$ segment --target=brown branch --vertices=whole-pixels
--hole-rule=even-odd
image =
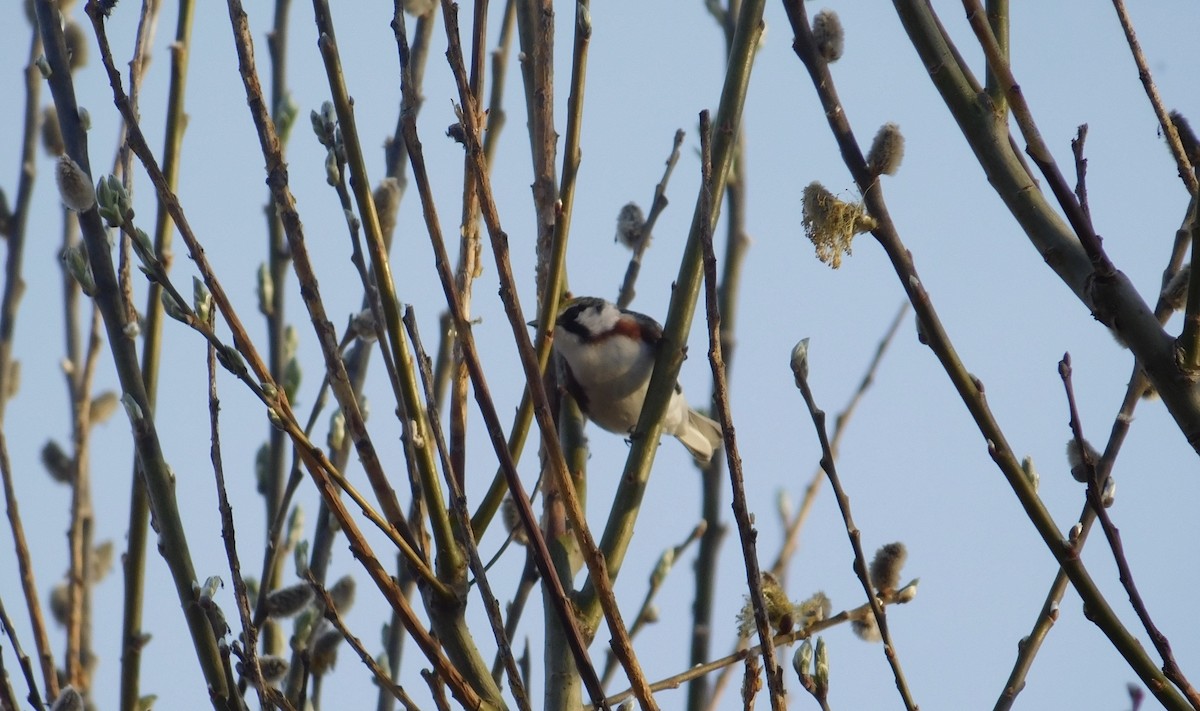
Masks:
[[[636,243],[632,247],[632,254],[618,294],[617,305],[621,308],[629,307],[636,295],[635,284],[640,272],[642,258],[652,239],[652,231],[659,217],[665,209],[669,202],[666,196],[666,187],[680,155],[680,149],[686,133],[681,129],[677,129],[674,135],[672,150],[666,161],[663,176],[656,186],[649,211],[644,222],[638,231]]]
[[[822,454],[820,463],[828,478],[842,515],[854,554],[854,569],[867,596],[883,642],[885,655],[892,669],[897,688],[907,709],[915,711],[917,706],[911,695],[889,632],[884,607],[876,596],[861,543],[861,533],[854,523],[850,511],[849,500],[841,484],[834,461],[834,456],[825,425],[825,413],[817,407],[808,381],[807,339],[796,349],[804,351],[798,359],[794,350],[792,364],[796,385],[800,390],[811,415],[820,443]]]
[[[835,461],[838,455],[841,440],[862,399],[873,384],[884,356],[895,337],[909,310],[909,303],[904,301],[880,340],[857,388],[841,411],[834,419],[834,426],[830,441]],[[785,580],[787,568],[799,544],[801,533],[825,478],[824,470],[818,464],[804,491],[802,500],[791,520],[784,520],[784,539],[775,560],[768,571],[779,580]],[[713,685],[712,698],[716,698],[728,680],[734,668],[726,667],[721,671]],[[744,637],[735,644],[739,646],[744,643]]]
[[[1148,64],[1136,35],[1123,0],[1113,0],[1113,4],[1138,70],[1139,76],[1177,166],[1179,176],[1194,199],[1200,195],[1200,185],[1194,170],[1199,166],[1193,166],[1181,141],[1177,128],[1167,112],[1159,95]]]
[[[27,62],[24,69],[25,99],[21,146],[20,172],[15,199],[11,213],[0,217],[0,234],[6,238],[7,252],[5,261],[3,294],[0,298],[0,424],[2,424],[14,376],[12,354],[14,334],[19,305],[25,289],[22,272],[27,222],[36,174],[40,92],[43,80],[36,62],[42,51],[41,37],[35,21],[32,29]],[[57,681],[50,690],[57,691]]]
[[[351,182],[368,249],[383,310],[385,331],[401,377],[401,399],[397,402],[406,437],[415,442],[428,442],[428,424],[421,408],[420,391],[401,323],[400,307],[354,115],[353,105],[345,82],[328,0],[313,0],[313,5],[319,46],[351,176]],[[251,54],[241,49],[244,42],[249,50],[249,37],[239,40],[240,67],[266,162],[275,200],[281,212],[303,298],[313,320],[328,366],[335,372],[331,384],[344,413],[347,426],[376,495],[389,519],[397,524],[406,520],[369,436],[360,407],[346,381],[344,363],[334,349],[332,327],[327,318],[305,242],[274,125],[265,112]],[[414,446],[415,460],[439,557],[444,559],[446,570],[462,570],[464,561],[453,540],[448,514],[444,508],[432,450]],[[409,537],[415,549],[416,537]]]
[[[1087,500],[1098,519],[1112,551],[1119,573],[1119,578],[1138,617],[1163,661],[1163,672],[1186,696],[1194,709],[1200,710],[1200,695],[1187,679],[1175,659],[1168,639],[1154,623],[1138,590],[1122,545],[1119,531],[1113,523],[1103,500],[1103,493],[1108,477],[1101,476],[1096,465],[1088,453],[1073,387],[1070,356],[1067,352],[1059,364],[1059,372],[1063,382],[1069,409],[1072,435],[1081,455],[1082,463],[1088,473]]]
[[[631,640],[647,625],[655,621],[657,616],[654,601],[669,573],[682,555],[692,543],[699,540],[708,529],[707,521],[701,520],[682,542],[665,550],[651,573],[646,594],[629,630]],[[616,667],[616,661],[611,652],[606,662],[602,680],[607,686]]]
[[[856,390],[842,410],[835,418],[830,444],[834,461],[838,458],[839,445],[848,425],[864,395],[872,385],[884,356],[909,310],[909,303],[904,301],[877,346],[874,354]],[[782,581],[786,576],[787,566],[799,542],[799,535],[811,509],[824,478],[824,471],[818,466],[805,490],[801,503],[794,517],[786,523],[784,543],[769,571]]]
[[[762,651],[760,645],[735,651],[728,655],[706,663],[693,665],[684,671],[651,684],[650,689],[655,692],[678,688],[682,684],[743,661],[748,657],[761,655]],[[855,619],[860,619],[871,612],[871,605],[866,603],[859,607],[844,611],[800,629],[777,635],[773,638],[773,643],[778,647],[783,647],[804,639],[808,639],[820,632]],[[880,595],[879,600],[884,605],[904,603],[911,599],[907,591],[917,584],[915,580],[900,590]],[[626,690],[604,699],[608,704],[615,705],[633,696],[632,690]],[[594,707],[585,706],[582,711],[594,711]]]
[[[1029,107],[987,19],[986,13],[978,0],[962,0],[969,23],[974,31],[987,58],[989,70],[995,74],[1012,110],[1012,114],[1027,143],[1026,151],[1042,173],[1073,228],[1096,273],[1096,279],[1112,279],[1116,270],[1106,254],[1090,220],[1071,190],[1053,158],[1051,151],[1042,138]]]
[[[149,527],[149,501],[136,460],[131,468],[130,508],[127,535],[127,551],[123,562],[125,587],[123,605],[119,709],[123,711],[135,711],[139,702],[142,641],[142,616],[147,538]],[[170,81],[167,98],[163,169],[169,185],[177,186],[184,129],[184,100],[195,0],[185,0],[179,3],[174,41],[171,46]],[[143,379],[151,404],[156,403],[164,315],[161,301],[162,287],[153,281],[147,290],[144,314],[142,360]],[[169,270],[173,224],[160,201],[156,214],[154,252]],[[118,155],[128,190],[132,174],[132,153],[125,141],[129,126],[121,121],[121,149]],[[135,59],[131,64],[131,105],[136,104],[136,93],[146,66],[146,61]],[[139,57],[144,57],[149,33],[139,34]]]
[[[0,475],[2,475],[7,515],[12,532],[20,579],[45,685],[48,697],[57,698],[59,689],[55,664],[42,612],[33,568],[18,505],[7,448],[7,439],[0,430]]]
[[[756,545],[757,533],[754,529],[746,500],[744,479],[730,407],[722,353],[717,287],[716,258],[713,251],[711,213],[715,198],[712,181],[711,127],[708,112],[703,110],[700,115],[702,183],[701,244],[703,256],[706,310],[709,334],[709,359],[713,376],[713,403],[721,425],[733,499],[732,506],[741,544],[750,599],[761,646],[772,710],[783,711],[786,707],[782,667],[776,661],[771,629],[762,588],[762,579]]]
[[[374,681],[387,691],[409,711],[418,711],[418,707],[401,686],[393,682],[388,672],[381,668],[359,639],[349,631],[327,590],[319,581],[315,579],[310,571],[305,571],[305,578],[313,588],[323,608],[323,615],[342,635],[374,677]]]
[[[1115,330],[1139,359],[1162,396],[1164,404],[1193,448],[1200,452],[1200,387],[1179,365],[1176,340],[1165,332],[1127,276],[1118,270],[1108,278],[1097,278],[1090,258],[1080,246],[1078,236],[1065,224],[1023,166],[1019,166],[1003,126],[997,126],[985,108],[981,106],[968,69],[958,59],[930,4],[916,0],[893,0],[899,15],[934,84],[973,150],[985,174],[1029,239],[1057,275],[1098,319]],[[839,131],[838,138],[848,165],[862,188],[869,183],[857,171],[857,161],[847,152],[849,144]],[[872,214],[873,195],[863,193]],[[847,123],[836,116],[834,123]]]
[[[211,445],[210,451],[221,522],[221,534],[230,571],[235,601],[242,627],[243,663],[254,679],[261,680],[262,676],[257,653],[257,631],[252,621],[246,584],[242,575],[236,544],[236,530],[226,488],[221,451],[219,422],[220,402],[218,397],[216,376],[217,370],[216,349],[211,345],[206,349],[207,389]],[[258,682],[255,686],[262,709],[270,708],[268,697],[278,706],[280,700],[278,692],[270,693],[266,684]],[[269,590],[259,590],[260,599],[265,598]],[[225,642],[222,638],[218,643],[224,647]]]
[[[1017,658],[994,707],[994,711],[1007,711],[1012,708],[1018,694],[1024,689],[1025,679],[1044,640],[1057,619],[1060,603],[1069,583],[1066,573],[1060,569],[1050,587],[1030,634],[1020,640]],[[1098,465],[1097,475],[1104,487],[1127,434],[1138,404],[1150,383],[1141,365],[1135,360],[1122,403],[1114,420],[1106,447]],[[1177,234],[1162,280],[1164,289],[1178,271],[1187,250],[1187,230],[1180,229]],[[1095,512],[1086,500],[1078,517],[1079,533],[1075,541],[1076,551],[1081,550],[1095,521]],[[1076,192],[1080,194],[1081,204],[1086,205],[1086,192],[1084,166],[1080,165],[1082,158],[1082,132],[1076,154],[1078,182]],[[1169,319],[1174,310],[1161,293],[1154,310],[1161,325]]]
[[[105,227],[94,203],[78,214],[96,286],[95,299],[103,315],[110,351],[125,397],[126,409],[160,534],[160,549],[170,568],[177,598],[184,614],[198,659],[211,692],[210,698],[215,708],[229,708],[231,689],[223,668],[212,632],[202,612],[194,604],[195,573],[183,524],[146,392],[139,363],[120,298]],[[87,137],[82,126],[56,6],[44,0],[35,3],[50,71],[49,84],[55,100],[67,153],[82,172],[81,179],[92,182]],[[103,24],[102,13],[94,1],[87,3],[94,27]],[[105,60],[109,74],[115,74],[110,50]]]
[[[4,607],[4,601],[0,600],[0,625],[4,626],[4,632],[12,642],[13,651],[17,656],[17,661],[20,666],[20,671],[25,677],[25,685],[29,687],[29,694],[27,698],[31,706],[38,711],[46,711],[46,707],[42,706],[42,696],[37,690],[37,680],[34,674],[34,665],[24,651],[20,647],[20,642],[17,638],[17,629],[13,627],[12,620],[8,619],[8,614]],[[4,446],[4,441],[0,436],[0,451]],[[8,680],[5,674],[4,679],[0,679],[7,686]],[[6,451],[3,458],[7,461],[8,457]],[[6,463],[5,472],[9,469]],[[8,687],[8,691],[12,691],[12,687]],[[18,708],[14,704],[13,711]],[[0,665],[5,664],[1,660]]]

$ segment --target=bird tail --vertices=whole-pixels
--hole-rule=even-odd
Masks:
[[[691,453],[697,462],[701,464],[707,464],[723,440],[722,430],[720,424],[694,410],[689,410],[687,423],[676,436],[679,440]]]

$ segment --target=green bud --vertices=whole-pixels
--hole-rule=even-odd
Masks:
[[[812,676],[811,672],[813,657],[813,647],[810,639],[805,639],[797,648],[793,658],[793,667],[801,683],[805,688],[809,688],[812,683]]]
[[[294,562],[297,576],[303,578],[309,569],[308,561],[309,545],[307,540],[301,540],[295,545],[294,552]]]
[[[215,597],[219,589],[223,587],[223,581],[221,577],[213,575],[207,578],[201,589],[200,595],[210,598]]]
[[[341,177],[339,162],[336,151],[331,147],[327,152],[325,163],[326,181],[331,186],[336,186],[340,183]]]
[[[266,263],[259,264],[257,275],[257,293],[260,312],[267,316],[271,316],[273,312],[274,290],[274,285],[272,276]]]
[[[302,537],[305,519],[303,509],[300,505],[296,505],[289,516],[288,525],[288,531],[286,539],[286,548],[293,548],[298,544]]]
[[[132,200],[124,185],[115,175],[109,174],[100,178],[96,187],[96,199],[99,206],[100,213],[110,227],[118,227],[133,219]],[[153,254],[152,246],[146,253]],[[145,242],[149,243],[150,239],[146,238]]]
[[[203,323],[207,324],[210,323],[212,312],[212,296],[203,281],[197,277],[193,277],[193,298],[194,310],[198,319]]]
[[[286,144],[290,138],[290,134],[294,126],[299,112],[299,108],[292,97],[290,93],[285,93],[276,107],[275,114],[275,121],[277,133],[282,144]]]
[[[827,648],[822,637],[818,637],[815,648],[814,680],[817,694],[824,698],[827,694],[829,683],[829,664]]]
[[[663,582],[673,566],[675,558],[675,549],[672,547],[665,550],[660,557],[650,577],[650,584],[651,588],[658,588]]]
[[[63,259],[68,272],[75,280],[84,294],[91,296],[95,295],[96,288],[85,249],[80,244],[65,248],[63,252]]]
[[[240,377],[244,376],[247,372],[245,364],[241,356],[235,348],[229,345],[224,345],[216,350],[216,354],[218,359],[224,367],[236,376]]]
[[[132,243],[133,247],[139,258],[145,266],[149,267],[158,264],[158,259],[155,253],[153,244],[150,238],[146,232],[140,228],[135,228]]]
[[[299,342],[299,335],[297,329],[292,325],[287,325],[284,330],[284,336],[283,351],[285,360],[289,360],[295,358],[298,352]]]
[[[140,406],[131,394],[125,392],[121,399],[122,404],[126,410],[128,418],[135,424],[140,423],[144,418],[143,412]]]
[[[808,352],[810,338],[804,338],[796,344],[791,353],[790,365],[796,379],[797,386],[801,380],[806,380],[809,372]]]
[[[166,314],[173,319],[185,324],[189,324],[189,315],[170,292],[164,290],[160,292],[160,301]]]
[[[330,452],[340,451],[345,441],[345,419],[344,414],[340,408],[331,413],[329,427],[329,433],[327,439],[327,444]]]
[[[297,402],[296,397],[302,378],[302,369],[297,358],[291,358],[286,362],[283,377],[283,387],[289,401],[293,403]]]

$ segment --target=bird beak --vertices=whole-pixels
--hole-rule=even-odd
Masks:
[[[536,329],[538,326],[538,322],[536,319],[528,322],[527,321],[527,326],[531,327]]]

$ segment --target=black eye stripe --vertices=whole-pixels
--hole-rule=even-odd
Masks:
[[[571,305],[563,311],[557,320],[556,325],[577,336],[583,340],[592,340],[595,336],[581,322],[581,318],[584,313],[591,310],[598,314],[602,311],[603,304],[585,300]]]

